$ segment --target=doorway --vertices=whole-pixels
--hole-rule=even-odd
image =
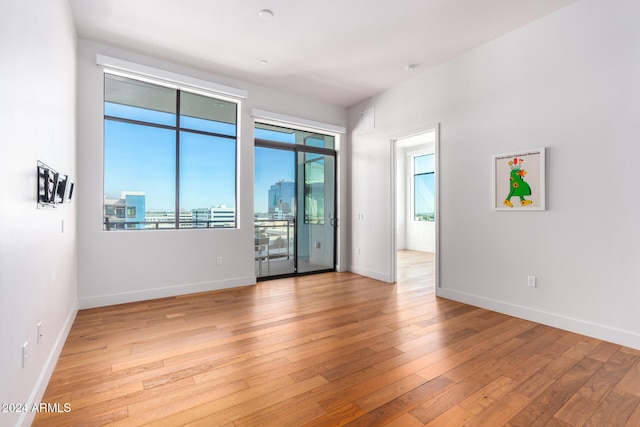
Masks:
[[[336,173],[334,136],[260,123],[255,124],[255,183],[254,188],[255,260],[255,272],[258,280],[330,271],[335,271],[336,248]]]
[[[437,269],[438,263],[438,182],[437,178],[438,152],[438,126],[434,126],[393,139],[391,143],[393,203],[392,212],[393,229],[391,271],[392,281],[426,278],[425,285],[432,286],[438,283]],[[431,272],[425,275],[424,271]]]

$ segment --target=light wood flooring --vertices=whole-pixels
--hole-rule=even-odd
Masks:
[[[262,282],[255,286],[79,311],[42,402],[70,404],[71,413],[38,413],[35,426],[293,426],[502,426],[640,426],[640,351],[436,297],[433,291],[433,258],[426,254],[406,253],[400,255],[415,268],[399,267],[397,284],[392,285],[349,273],[332,273]]]

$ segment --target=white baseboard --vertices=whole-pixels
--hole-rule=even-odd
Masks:
[[[167,287],[140,290],[128,292],[109,294],[79,298],[79,308],[83,309],[107,306],[112,305],[167,297],[202,292],[245,286],[255,285],[256,281],[255,275],[224,280],[185,284]]]
[[[65,321],[61,330],[56,339],[49,355],[38,378],[34,388],[29,397],[27,404],[27,408],[32,408],[34,404],[39,404],[42,400],[50,379],[74,321],[78,310],[77,301],[73,306]],[[36,412],[32,411],[24,411],[18,421],[17,426],[30,426],[36,416]]]
[[[390,275],[388,273],[384,273],[364,268],[355,266],[352,265],[349,270],[354,273],[364,276],[389,283],[391,283]]]
[[[437,296],[505,314],[587,336],[640,350],[640,335],[631,331],[623,330],[607,326],[565,316],[561,314],[547,312],[498,300],[487,298],[441,287],[436,289]]]

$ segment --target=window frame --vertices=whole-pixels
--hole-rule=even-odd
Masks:
[[[433,223],[436,221],[436,207],[435,180],[436,176],[435,151],[432,149],[422,149],[424,150],[419,150],[407,152],[410,173],[408,174],[409,186],[410,190],[408,217],[409,222],[418,224]],[[417,175],[433,175],[434,179],[434,192],[433,203],[434,211],[433,210],[434,220],[416,220],[416,211],[415,213],[416,205],[415,198],[416,194],[415,185],[415,180]],[[433,156],[434,164],[433,171],[431,172],[417,174],[415,170],[415,159],[418,157],[427,156],[429,155]]]
[[[201,84],[193,86],[175,81],[167,81],[166,75],[179,76],[160,70],[155,70],[159,76],[164,73],[165,77],[154,78],[134,72],[128,72],[104,66],[99,61],[102,57],[98,55],[98,65],[103,68],[103,113],[102,120],[103,124],[108,120],[116,122],[128,123],[136,125],[170,130],[174,133],[175,149],[175,167],[174,174],[175,190],[174,194],[175,202],[173,209],[174,219],[163,224],[172,226],[160,227],[157,221],[144,222],[143,228],[134,228],[138,230],[156,230],[160,229],[175,230],[207,229],[211,230],[230,229],[240,229],[239,218],[239,186],[240,140],[242,101],[246,96],[246,92],[227,87],[233,96],[226,96],[218,92],[203,89]],[[233,226],[217,226],[213,221],[206,227],[199,227],[194,220],[190,224],[181,222],[180,207],[180,182],[181,168],[180,147],[181,134],[185,133],[201,135],[208,137],[219,138],[233,141],[234,145],[233,196]],[[107,102],[104,87],[109,74],[115,76],[139,81],[173,90],[176,95],[176,119],[174,125],[168,125],[140,120],[107,115],[104,109]],[[186,127],[181,127],[181,97],[182,93],[187,93],[235,104],[235,133],[231,135]],[[106,216],[103,201],[102,218],[102,231],[128,230],[128,227],[119,228],[110,226]],[[188,77],[181,77],[187,81],[195,81],[200,84],[202,81]],[[113,60],[136,67],[145,67],[123,61]],[[103,151],[106,146],[106,138],[103,132]],[[227,88],[224,86],[218,85],[211,83],[214,88]],[[144,227],[156,223],[155,227]],[[103,156],[103,169],[105,166],[105,160]]]

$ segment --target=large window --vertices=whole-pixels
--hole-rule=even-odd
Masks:
[[[236,171],[237,103],[110,74],[105,74],[104,135],[104,230],[122,229],[127,230],[181,228],[236,228]]]
[[[435,221],[435,161],[434,154],[427,154],[413,156],[413,221]]]

